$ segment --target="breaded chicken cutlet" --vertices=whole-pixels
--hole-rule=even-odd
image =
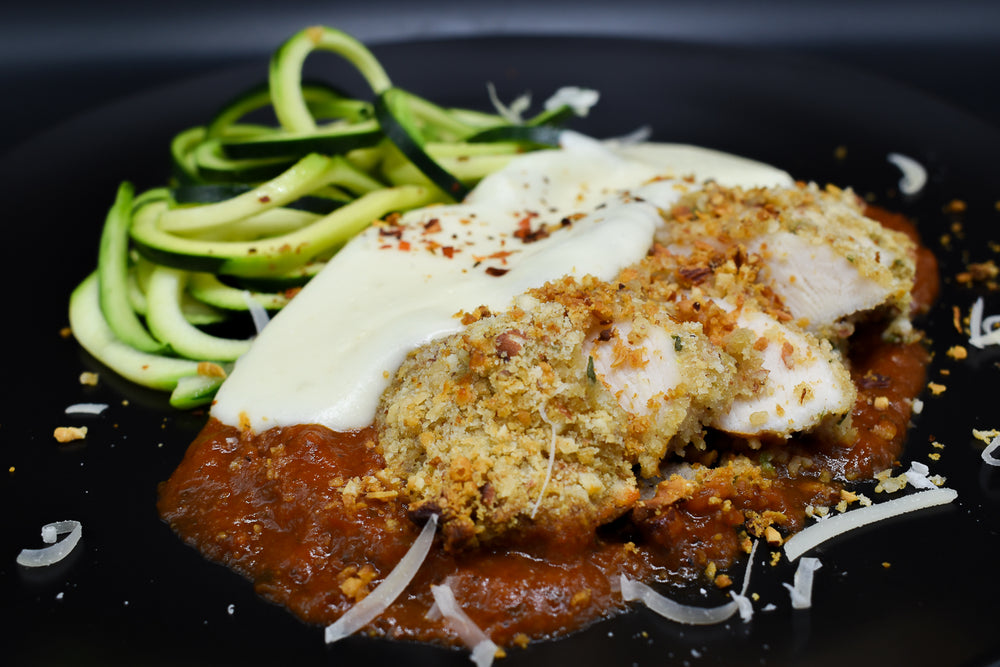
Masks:
[[[455,550],[538,535],[560,540],[589,539],[595,528],[628,512],[639,499],[640,478],[657,476],[661,463],[689,448],[705,448],[704,431],[712,427],[741,437],[780,440],[798,432],[826,429],[842,437],[850,434],[850,413],[856,394],[841,349],[854,319],[875,311],[906,320],[913,275],[913,243],[864,216],[853,193],[813,187],[746,191],[711,185],[685,196],[665,217],[651,255],[623,271],[616,282],[567,278],[530,292],[504,313],[478,312],[464,331],[421,347],[408,356],[381,400],[376,422],[387,468],[405,490],[411,515],[439,514],[446,547]],[[834,297],[814,285],[834,284]]]

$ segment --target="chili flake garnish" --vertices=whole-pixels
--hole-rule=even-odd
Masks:
[[[513,234],[514,237],[519,239],[526,244],[535,242],[548,237],[549,233],[544,223],[540,224],[538,228],[533,230],[531,228],[531,216],[527,216],[518,221],[518,228]]]
[[[488,259],[497,259],[501,260],[503,264],[507,264],[506,259],[516,251],[499,251],[489,255],[483,256],[473,256],[474,260],[478,263]]]

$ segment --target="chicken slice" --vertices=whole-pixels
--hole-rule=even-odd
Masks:
[[[589,356],[589,364],[595,378],[605,386],[632,420],[632,431],[639,433],[643,444],[638,460],[644,475],[654,475],[663,457],[671,451],[678,451],[693,441],[698,441],[706,416],[723,411],[731,398],[733,381],[736,376],[735,361],[705,336],[699,323],[679,323],[661,311],[648,320],[646,315],[637,315],[635,320],[620,320],[592,332],[583,343],[583,354]]]
[[[915,247],[909,238],[865,216],[862,202],[851,191],[832,188],[821,190],[814,185],[783,188],[745,190],[712,185],[681,199],[671,212],[663,229],[658,234],[658,241],[680,253],[699,244],[719,249],[739,243],[763,260],[758,279],[780,296],[786,309],[803,328],[823,336],[837,336],[838,322],[885,305],[907,315],[915,270]]]
[[[754,333],[757,339],[750,348],[756,352],[752,363],[757,364],[767,373],[760,386],[750,396],[736,396],[727,411],[716,413],[710,425],[727,432],[748,436],[769,436],[786,437],[793,433],[812,430],[828,420],[840,421],[851,411],[856,398],[856,389],[840,356],[827,341],[783,323],[764,312],[744,307],[737,316],[737,325]]]
[[[892,260],[890,252],[880,252],[878,248],[862,239],[855,254],[841,255],[830,245],[822,244],[790,232],[777,232],[748,243],[748,251],[761,255],[764,259],[760,276],[782,299],[785,306],[795,319],[814,332],[829,331],[837,321],[858,312],[871,310],[884,303],[892,301],[894,288],[892,280],[880,280],[879,271],[864,272],[855,267],[856,256],[862,253],[873,258],[881,256]]]
[[[629,443],[629,418],[600,384],[587,377],[587,357],[580,354],[587,329],[568,315],[562,305],[521,298],[516,309],[474,321],[460,333],[436,340],[409,354],[384,395],[377,417],[380,446],[389,476],[399,480],[412,515],[438,514],[446,548],[455,551],[500,539],[589,540],[595,527],[622,515],[639,496],[631,462],[636,446]]]

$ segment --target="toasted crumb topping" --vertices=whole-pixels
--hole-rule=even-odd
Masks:
[[[54,431],[54,438],[60,443],[66,443],[83,439],[87,436],[88,429],[85,425],[81,427],[57,427]]]
[[[968,358],[968,353],[966,348],[960,345],[956,345],[951,347],[946,351],[946,355],[951,358],[957,360],[962,360]]]

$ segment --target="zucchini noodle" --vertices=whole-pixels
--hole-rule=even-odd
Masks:
[[[169,146],[173,175],[168,185],[137,193],[129,182],[122,183],[104,223],[97,270],[77,289],[71,321],[79,341],[100,362],[140,385],[172,392],[171,404],[185,409],[210,402],[222,378],[199,371],[198,361],[220,368],[249,348],[250,338],[231,337],[232,323],[219,333],[201,330],[234,320],[252,336],[251,322],[266,322],[266,311],[277,311],[349,240],[383,216],[464,197],[471,187],[524,151],[557,145],[561,122],[588,110],[570,107],[579,96],[555,96],[540,114],[522,121],[518,114],[443,107],[395,86],[374,54],[352,36],[333,28],[313,25],[291,36],[271,57],[267,80],[236,96],[203,125],[180,131]],[[308,55],[317,50],[332,52],[352,65],[368,84],[373,99],[353,98],[327,82],[303,81],[302,68]],[[269,112],[278,124],[262,124],[256,117]]]

